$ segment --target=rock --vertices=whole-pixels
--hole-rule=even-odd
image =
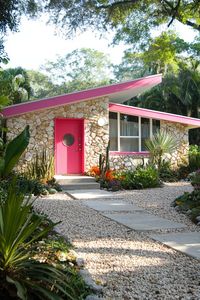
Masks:
[[[90,274],[87,270],[83,269],[85,270],[80,270],[79,273],[85,282],[92,291],[96,293],[101,293],[103,288],[101,285],[97,285],[93,280],[90,275]]]
[[[186,211],[186,215],[190,215],[192,211],[190,209]],[[200,219],[199,220],[200,222]],[[197,221],[198,221],[198,220],[197,219]]]
[[[100,298],[96,295],[89,295],[84,299],[87,300],[103,300],[103,298]]]
[[[57,192],[57,190],[53,188],[51,188],[47,191],[49,191],[49,194],[56,194]]]
[[[196,219],[197,222],[200,222],[200,216],[197,216]]]
[[[40,193],[43,195],[48,195],[49,193],[47,189],[45,189]]]
[[[85,264],[85,262],[83,258],[77,258],[76,261],[77,266],[79,267],[83,267]]]
[[[200,222],[199,223],[198,221],[197,226],[200,226]]]

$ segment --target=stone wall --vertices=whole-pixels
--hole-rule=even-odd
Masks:
[[[170,133],[174,136],[177,142],[177,150],[172,153],[172,155],[166,155],[166,160],[170,160],[171,163],[173,168],[175,169],[182,164],[187,164],[188,162],[188,151],[189,147],[188,136],[188,129],[183,125],[178,123],[174,123],[165,121],[161,121],[160,125],[161,129],[165,130]],[[110,155],[110,165],[112,169],[119,170],[119,169],[124,170],[133,170],[139,165],[148,163],[149,158],[148,160],[149,155],[147,154],[138,154],[132,155],[134,154],[126,155],[117,155],[116,153]]]
[[[28,123],[30,126],[30,134],[31,136],[29,145],[20,163],[20,168],[25,168],[26,164],[31,161],[37,152],[41,152],[45,148],[48,154],[54,155],[54,119],[59,117],[66,118],[83,118],[86,120],[85,125],[85,171],[88,171],[90,167],[98,164],[99,153],[104,153],[109,140],[109,126],[108,124],[102,127],[97,124],[99,117],[104,117],[108,119],[108,98],[100,98],[98,99],[90,100],[73,104],[58,107],[25,114],[7,120],[7,125],[9,129],[8,138],[12,138],[22,131]],[[188,161],[187,153],[189,144],[188,141],[188,130],[184,125],[165,121],[161,121],[161,129],[167,130],[170,133],[175,137],[178,143],[178,149],[170,156],[168,156],[175,168],[182,163]],[[114,169],[133,169],[139,164],[146,164],[148,161],[148,154],[124,155],[118,155],[110,155],[110,166]]]
[[[161,121],[161,129],[165,130],[174,137],[177,142],[177,150],[172,153],[173,154],[167,156],[166,158],[170,160],[173,167],[176,168],[182,164],[187,164],[188,162],[189,139],[188,136],[188,129],[185,125],[178,123],[174,123],[166,121]]]
[[[48,154],[54,155],[54,119],[59,117],[64,118],[83,118],[86,120],[85,125],[85,167],[86,171],[92,166],[98,163],[99,153],[104,152],[108,143],[109,135],[109,129],[108,124],[101,127],[97,124],[99,117],[103,117],[108,119],[108,98],[97,98],[99,99],[90,100],[69,105],[62,106],[29,113],[7,119],[7,125],[9,129],[8,135],[8,139],[14,138],[17,134],[21,132],[28,123],[30,127],[30,143],[25,153],[20,162],[20,168],[23,170],[28,162],[30,162],[37,152],[41,152],[45,148]]]
[[[111,154],[110,157],[110,168],[116,170],[131,170],[135,169],[138,165],[145,165],[147,164],[149,159],[149,155],[147,154],[140,154],[142,155],[137,154],[133,154],[127,155],[129,154],[123,155]]]

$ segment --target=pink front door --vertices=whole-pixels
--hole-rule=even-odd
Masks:
[[[84,120],[80,119],[56,119],[55,122],[55,166],[57,175],[74,174],[82,174],[84,171],[84,154],[83,156],[84,150]]]

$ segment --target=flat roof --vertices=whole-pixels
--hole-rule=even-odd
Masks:
[[[121,104],[114,103],[110,103],[109,106],[109,110],[112,112],[120,112],[120,113],[132,115],[139,116],[146,118],[150,118],[159,120],[163,120],[171,122],[180,123],[185,125],[190,128],[196,128],[200,127],[200,119],[193,118],[184,116],[182,115],[178,115],[170,113],[162,112],[148,109],[135,107]]]

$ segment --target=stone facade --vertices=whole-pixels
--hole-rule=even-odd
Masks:
[[[78,118],[85,119],[85,171],[87,172],[91,166],[98,165],[99,153],[105,153],[105,149],[108,143],[109,137],[109,125],[99,126],[97,122],[100,117],[106,118],[107,121],[109,117],[109,103],[107,98],[99,98],[86,101],[39,111],[28,113],[15,117],[9,118],[7,121],[7,125],[9,130],[8,135],[9,139],[13,138],[23,130],[26,125],[30,125],[30,143],[20,163],[20,168],[24,169],[29,162],[30,162],[37,152],[41,152],[45,148],[48,154],[54,156],[54,118]],[[176,139],[178,143],[178,149],[170,156],[168,156],[175,168],[179,165],[187,162],[188,141],[188,130],[184,125],[165,121],[161,121],[161,128],[172,134]],[[148,154],[115,155],[110,155],[110,166],[114,169],[133,169],[139,164],[146,164],[148,161]]]
[[[111,154],[110,157],[110,165],[111,169],[118,170],[131,170],[135,169],[138,165],[146,165],[149,159],[149,155],[147,154],[140,154],[142,155],[137,154],[133,154],[127,155],[129,154],[123,155]]]
[[[30,125],[30,140],[29,145],[20,163],[20,169],[24,169],[29,162],[30,162],[37,152],[41,152],[45,148],[49,155],[54,155],[54,118],[81,118],[85,119],[85,168],[86,172],[91,166],[98,164],[99,153],[104,153],[109,140],[109,129],[108,124],[104,126],[100,127],[97,122],[100,117],[104,117],[107,121],[109,116],[108,102],[108,98],[97,98],[99,99],[90,100],[69,105],[62,106],[24,114],[16,117],[13,117],[7,120],[7,126],[9,130],[8,135],[8,139],[12,139],[23,130],[26,125]]]
[[[177,151],[170,155],[166,155],[166,160],[170,160],[172,167],[175,169],[182,164],[187,164],[188,162],[188,151],[189,147],[188,136],[188,128],[182,124],[169,122],[165,121],[161,121],[160,126],[161,130],[166,130],[166,131],[174,136],[177,142]],[[149,155],[147,154],[143,154],[141,155],[137,154],[123,155],[111,154],[110,157],[110,165],[112,169],[119,170],[131,170],[135,169],[138,165],[146,165],[149,159],[148,160]]]
[[[161,129],[165,130],[174,137],[177,143],[177,150],[166,158],[170,160],[173,167],[176,168],[182,164],[187,164],[188,162],[189,139],[188,136],[188,129],[185,125],[178,123],[174,123],[165,121],[161,121]]]

